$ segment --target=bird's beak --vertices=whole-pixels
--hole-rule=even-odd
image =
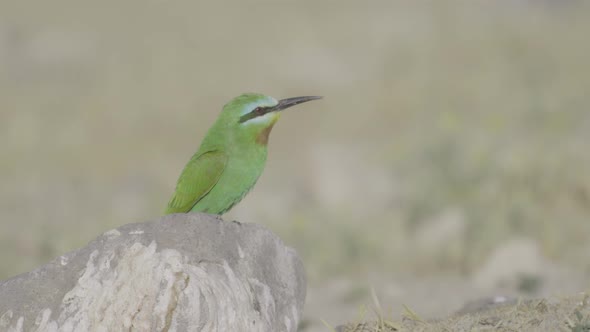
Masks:
[[[299,97],[296,97],[279,100],[278,104],[275,106],[269,109],[269,112],[280,111],[299,104],[310,101],[315,100],[322,99],[322,97],[320,96],[303,96]]]
[[[270,107],[260,107],[251,112],[241,116],[239,122],[243,123],[249,120],[266,114],[271,112],[280,111],[299,104],[313,100],[322,99],[322,96],[303,96],[301,97],[296,97],[279,100],[278,104],[274,106]]]

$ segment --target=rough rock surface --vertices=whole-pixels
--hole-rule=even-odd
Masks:
[[[0,283],[0,331],[249,331],[295,331],[302,314],[306,288],[303,265],[294,250],[284,246],[276,236],[259,225],[228,222],[207,214],[175,214],[152,222],[129,224],[105,233],[85,247],[64,255],[37,269]]]

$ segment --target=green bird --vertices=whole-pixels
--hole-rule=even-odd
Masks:
[[[176,188],[164,214],[194,212],[202,212],[220,215],[229,210],[243,198],[255,184],[264,169],[267,156],[267,144],[270,131],[280,116],[280,111],[299,104],[313,100],[322,99],[318,96],[305,96],[278,100],[261,94],[247,93],[233,99],[224,106],[217,120],[209,130],[202,142],[199,149],[192,157],[183,170],[177,182]]]

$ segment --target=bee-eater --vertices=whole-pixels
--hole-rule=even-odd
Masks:
[[[270,131],[280,116],[280,111],[301,103],[322,98],[318,96],[306,96],[283,99],[278,101],[272,97],[253,93],[246,93],[233,99],[224,106],[217,120],[209,130],[202,142],[199,149],[192,157],[181,173],[174,193],[168,204],[165,214],[184,213],[191,211],[215,214],[222,214],[230,209],[244,197],[254,185],[264,169],[267,156],[267,142]]]

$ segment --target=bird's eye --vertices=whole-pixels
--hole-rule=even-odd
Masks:
[[[256,107],[254,110],[255,113],[259,115],[261,115],[263,112],[263,108],[261,107]]]

